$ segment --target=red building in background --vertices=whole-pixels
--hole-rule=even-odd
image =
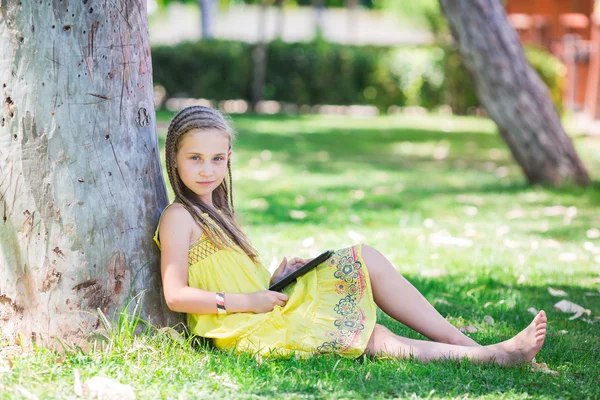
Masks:
[[[599,16],[600,0],[509,0],[505,2],[509,19],[517,31],[523,44],[534,44],[545,48],[561,59],[567,67],[567,82],[565,90],[565,108],[575,111],[584,111],[594,119],[600,119],[600,20]]]

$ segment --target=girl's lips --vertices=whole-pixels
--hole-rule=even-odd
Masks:
[[[209,182],[196,182],[199,184],[207,186],[215,182],[213,181]]]

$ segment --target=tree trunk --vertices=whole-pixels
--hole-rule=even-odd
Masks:
[[[277,9],[276,25],[275,32],[275,37],[278,39],[283,39],[283,35],[284,31],[285,23],[284,0],[276,0],[275,5]]]
[[[498,125],[501,134],[530,183],[541,183],[559,185],[565,181],[585,185],[589,183],[589,177],[584,166],[575,152],[572,142],[563,129],[558,115],[552,103],[546,86],[527,62],[515,30],[510,26],[501,2],[497,0],[439,0],[466,66],[473,78],[479,98],[488,113]]]
[[[257,104],[262,100],[266,76],[267,51],[266,38],[267,6],[264,0],[260,3],[258,27],[258,40],[252,54],[253,58],[253,68],[252,95],[251,107],[255,112]]]
[[[0,252],[0,333],[11,341],[36,342],[53,347],[58,345],[53,336],[69,343],[79,342],[84,335],[99,327],[98,308],[110,317],[124,308],[132,297],[145,290],[141,303],[143,319],[159,325],[178,322],[181,317],[167,310],[162,294],[157,249],[151,238],[160,212],[168,201],[159,160],[154,115],[151,63],[145,0],[38,2],[7,0],[0,2],[0,86]]]
[[[199,0],[200,7],[201,11],[201,39],[213,39],[213,28],[214,16],[215,0]]]
[[[322,38],[324,34],[324,20],[325,4],[324,0],[313,0],[313,6],[315,13],[315,36],[318,38]]]

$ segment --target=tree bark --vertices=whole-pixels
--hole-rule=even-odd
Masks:
[[[571,140],[565,132],[555,108],[550,99],[548,89],[526,60],[516,32],[508,22],[505,11],[499,0],[439,0],[463,59],[474,80],[478,96],[486,111],[497,124],[501,134],[530,183],[539,183],[559,185],[566,181],[586,186],[590,181],[587,171],[576,153]]]
[[[23,341],[58,347],[55,336],[68,343],[81,343],[82,336],[99,327],[98,308],[110,317],[124,309],[130,299],[142,291],[142,318],[157,325],[180,322],[180,316],[169,311],[163,299],[157,249],[151,238],[160,212],[168,201],[162,175],[155,129],[151,63],[145,0],[85,1],[29,1],[5,0],[0,3],[0,173],[0,334],[12,342]]]

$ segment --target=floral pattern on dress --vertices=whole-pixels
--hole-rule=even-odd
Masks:
[[[335,287],[336,292],[342,296],[334,308],[335,313],[339,315],[334,322],[334,330],[328,331],[325,335],[329,340],[317,347],[318,352],[331,352],[342,353],[351,347],[365,327],[364,323],[366,318],[363,310],[358,306],[363,297],[367,282],[363,265],[359,259],[355,246],[336,251],[327,262],[330,268],[335,268],[333,275],[337,280]]]

